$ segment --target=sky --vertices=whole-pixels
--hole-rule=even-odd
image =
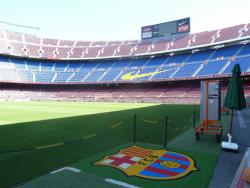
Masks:
[[[250,23],[250,0],[170,0],[81,0],[0,0],[0,20],[17,24],[31,26],[40,28],[38,35],[45,37],[51,38],[87,40],[136,40],[140,39],[141,26],[150,25],[170,21],[187,17],[191,17],[191,33],[193,33],[227,27],[239,24]],[[30,33],[35,33],[35,30],[26,30]]]

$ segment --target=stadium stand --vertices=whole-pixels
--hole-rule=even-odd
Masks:
[[[189,46],[199,46],[212,43],[214,37],[217,31],[206,31],[204,32],[198,33],[195,35],[194,36],[191,41],[191,45]]]
[[[250,36],[250,24],[243,24],[241,25],[234,26],[213,31],[209,31],[198,33],[196,33],[179,38],[175,38],[162,41],[150,41],[146,43],[137,40],[133,41],[77,41],[54,39],[42,38],[32,35],[14,32],[7,30],[0,30],[1,35],[0,36],[0,54],[10,54],[16,56],[23,56],[39,58],[41,57],[49,59],[53,58],[56,59],[71,59],[80,58],[84,59],[109,57],[130,56],[136,56],[160,52],[167,52],[171,50],[177,50],[183,48],[188,48],[221,43],[226,41],[237,40],[248,37]]]
[[[203,77],[207,76],[208,77],[221,77],[229,74],[233,66],[237,63],[240,63],[243,74],[249,74],[250,66],[250,44],[240,45],[236,45],[214,49],[205,50],[192,53],[188,52],[171,56],[167,55],[163,55],[154,57],[148,57],[133,59],[120,59],[114,60],[110,59],[98,61],[89,61],[85,60],[71,61],[63,61],[26,59],[24,60],[13,57],[4,57],[0,59],[1,63],[0,67],[7,76],[0,76],[3,81],[38,83],[53,83],[51,82],[66,83],[76,82],[83,83],[94,83],[99,82],[103,83],[122,82],[143,82],[165,80],[173,79],[177,78],[188,79]]]
[[[76,41],[42,38],[32,35],[14,32],[6,30],[0,30],[0,72],[0,82],[4,83],[27,84],[67,85],[87,84],[102,85],[146,83],[147,84],[161,82],[209,79],[225,79],[230,75],[232,67],[237,63],[240,63],[243,75],[248,78],[250,74],[250,24],[243,24],[237,26],[187,35],[180,38],[173,38],[155,41]],[[0,98],[3,100],[20,99],[27,100],[61,100],[63,99],[97,101],[128,101],[153,102],[157,101],[171,103],[199,103],[199,93],[198,86],[185,87],[187,86],[180,84],[176,86],[168,88],[151,86],[149,88],[145,87],[119,88],[112,89],[104,87],[105,90],[99,89],[89,89],[69,91],[64,88],[60,90],[52,91],[48,88],[40,91],[36,89],[33,94],[31,90],[12,90],[7,88],[1,88]],[[249,95],[249,88],[247,85],[246,94]]]
[[[241,35],[241,31],[244,27],[246,25],[236,25],[238,26],[234,26],[227,28],[222,29],[217,32],[215,36],[216,36],[215,42],[223,41],[228,40],[239,37]]]

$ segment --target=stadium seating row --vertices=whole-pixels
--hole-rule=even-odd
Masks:
[[[100,83],[123,82],[128,82],[155,81],[177,79],[185,79],[206,77],[223,76],[231,73],[233,66],[238,62],[241,66],[242,71],[245,75],[250,73],[250,44],[246,44],[244,45],[237,45],[215,49],[211,49],[190,53],[185,53],[169,56],[147,57],[136,59],[107,60],[89,61],[84,60],[72,61],[37,60],[27,59],[19,59],[12,57],[0,57],[0,69],[1,73],[0,77],[0,81],[42,83]]]
[[[53,39],[44,38],[32,35],[4,30],[0,30],[0,54],[8,54],[16,56],[21,56],[37,58],[60,59],[81,59],[111,57],[134,56],[157,53],[186,48],[206,45],[224,42],[230,40],[234,40],[250,36],[250,24],[244,24],[212,31],[209,31],[188,35],[181,38],[175,38],[162,41],[151,41],[145,42],[137,40],[131,41],[77,41]]]
[[[54,101],[88,101],[121,102],[158,102],[172,104],[200,104],[200,91],[199,87],[190,86],[190,87],[177,86],[169,88],[153,88],[129,89],[129,88],[102,90],[104,89],[88,89],[68,91],[64,90],[21,90],[12,90],[8,89],[0,90],[0,101],[14,100],[39,101],[37,100]],[[244,88],[247,101],[248,105],[250,105],[250,86],[245,84]],[[222,91],[225,92],[227,88],[222,88]]]

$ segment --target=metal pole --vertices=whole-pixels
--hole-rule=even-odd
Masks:
[[[232,109],[232,112],[230,124],[230,135],[232,135],[232,130],[233,132],[232,128],[233,130],[233,125],[232,127],[233,123],[234,113],[234,109]]]
[[[196,111],[194,109],[193,118],[193,128],[195,128],[196,124]]]
[[[134,118],[133,129],[133,144],[137,143],[136,142],[136,114],[134,114]]]
[[[164,148],[168,147],[167,146],[167,127],[168,121],[168,117],[166,114],[164,122]]]

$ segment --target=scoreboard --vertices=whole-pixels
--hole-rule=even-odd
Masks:
[[[143,40],[148,39],[161,38],[168,37],[174,35],[189,33],[190,31],[190,18],[188,17],[189,18],[185,18],[178,20],[163,23],[147,26],[143,26],[141,29],[141,39]]]

